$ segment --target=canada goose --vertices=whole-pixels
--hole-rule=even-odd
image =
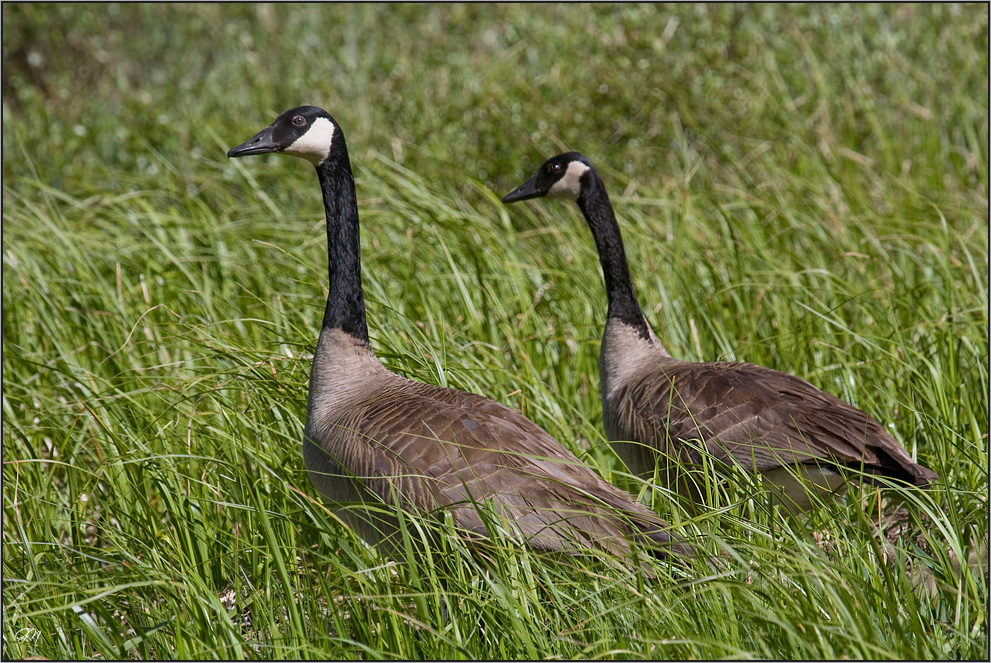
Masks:
[[[699,441],[711,456],[722,463],[734,463],[761,475],[767,484],[781,492],[791,507],[807,511],[811,503],[796,475],[800,474],[820,487],[821,493],[840,492],[847,484],[837,469],[847,468],[924,487],[939,476],[913,460],[897,441],[864,412],[794,376],[752,364],[721,362],[696,363],[672,358],[654,334],[636,299],[619,229],[604,183],[588,159],[578,152],[568,152],[547,160],[532,177],[503,198],[505,204],[538,197],[575,199],[590,228],[599,253],[608,299],[608,310],[599,359],[601,395],[606,435],[631,471],[648,479],[659,464],[663,477],[675,477],[679,464],[700,465]],[[700,500],[700,493],[683,484],[676,487]]]
[[[484,502],[512,534],[537,549],[575,554],[593,548],[626,555],[634,539],[656,555],[691,554],[690,546],[672,539],[659,517],[622,491],[604,481],[541,428],[513,410],[479,395],[411,381],[389,371],[377,358],[369,344],[360,274],[359,221],[354,180],[342,129],[326,111],[311,105],[283,111],[269,126],[227,153],[230,158],[276,152],[301,157],[314,164],[323,196],[328,234],[329,290],[323,321],[311,368],[303,446],[304,463],[313,484],[346,523],[366,540],[393,554],[400,545],[396,517],[370,513],[390,504],[419,513],[447,511],[460,532],[472,540],[486,536],[486,525],[479,508]]]

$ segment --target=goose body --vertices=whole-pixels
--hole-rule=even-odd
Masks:
[[[306,158],[316,167],[326,210],[330,280],[327,305],[311,369],[303,447],[304,462],[313,485],[343,520],[369,542],[392,554],[400,544],[395,508],[423,514],[447,511],[460,532],[468,538],[485,537],[488,528],[479,507],[484,504],[511,533],[537,549],[574,553],[593,548],[625,555],[635,541],[657,555],[691,552],[687,545],[673,541],[658,516],[595,474],[539,426],[502,404],[472,393],[415,382],[390,372],[375,356],[368,339],[360,277],[358,213],[352,173],[343,134],[332,117],[320,108],[307,106],[286,110],[268,127],[227,154],[231,157],[280,152]]]
[[[575,151],[550,158],[529,180],[502,199],[507,203],[538,197],[575,199],[590,228],[600,256],[609,304],[599,359],[604,428],[617,453],[632,472],[649,479],[657,468],[663,478],[679,477],[681,466],[703,465],[703,456],[750,471],[783,495],[788,506],[804,510],[811,506],[804,484],[811,481],[823,494],[841,492],[847,484],[842,469],[862,471],[866,477],[892,478],[921,487],[938,478],[934,472],[914,462],[902,446],[881,425],[859,409],[795,376],[752,364],[721,362],[690,362],[670,357],[649,326],[635,297],[618,224],[602,180],[588,159]],[[700,500],[700,492],[684,484],[674,486]]]

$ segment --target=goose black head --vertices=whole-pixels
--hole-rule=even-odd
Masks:
[[[577,200],[587,179],[585,175],[594,169],[588,159],[578,152],[568,152],[553,157],[545,162],[532,177],[501,199],[506,204],[539,197],[558,198]]]
[[[229,150],[227,156],[231,158],[258,154],[279,153],[301,157],[318,166],[329,156],[335,138],[343,138],[339,128],[332,117],[323,109],[313,106],[301,106],[284,111],[270,125],[242,144]]]

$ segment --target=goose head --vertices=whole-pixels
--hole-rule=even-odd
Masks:
[[[543,164],[532,177],[508,194],[502,199],[505,204],[540,197],[556,198],[576,200],[580,197],[583,187],[590,185],[590,173],[595,172],[588,159],[578,152],[568,152],[552,157]]]
[[[333,118],[323,109],[313,106],[301,106],[284,111],[270,125],[242,144],[229,150],[227,154],[230,158],[269,153],[282,153],[303,158],[318,166],[322,164],[330,154],[336,138],[343,144],[342,132]]]

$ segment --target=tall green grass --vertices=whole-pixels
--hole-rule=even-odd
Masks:
[[[983,658],[987,651],[988,293],[988,15],[982,6],[417,6],[3,5],[3,657],[12,658]],[[324,105],[345,128],[357,180],[362,225],[363,275],[372,345],[390,369],[414,379],[478,392],[522,411],[609,479],[628,489],[722,560],[724,569],[652,563],[655,579],[608,558],[557,559],[530,553],[497,536],[483,555],[443,531],[428,553],[390,563],[339,523],[309,485],[300,454],[307,376],[326,291],[326,254],[322,207],[311,168],[279,156],[232,164],[223,155],[292,104]],[[506,209],[498,200],[548,155],[581,149],[602,171],[622,226],[636,287],[651,323],[673,355],[700,360],[745,360],[794,373],[872,413],[944,481],[927,492],[886,491],[904,522],[894,545],[872,525],[882,504],[870,489],[800,520],[779,513],[745,477],[727,476],[711,509],[692,512],[674,496],[627,476],[602,435],[596,354],[606,307],[594,247],[576,210],[548,201]],[[403,522],[412,542],[426,524],[409,515]]]

